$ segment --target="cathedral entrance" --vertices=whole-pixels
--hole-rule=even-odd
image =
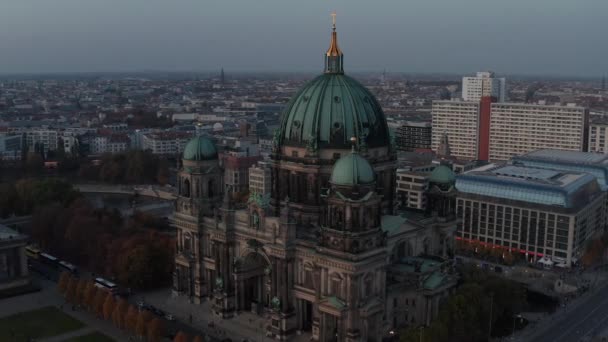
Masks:
[[[313,303],[309,301],[302,299],[298,299],[297,306],[298,304],[298,330],[304,332],[308,332],[312,331],[313,317]]]
[[[256,314],[263,314],[264,310],[270,306],[270,282],[269,265],[266,259],[260,253],[251,253],[244,258],[238,261],[235,265],[235,281],[237,288],[237,310],[242,311],[249,311]]]

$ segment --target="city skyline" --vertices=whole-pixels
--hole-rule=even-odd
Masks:
[[[589,1],[575,4],[562,1],[537,1],[533,4],[517,1],[491,4],[476,0],[469,0],[452,3],[446,1],[372,4],[368,2],[318,1],[294,4],[271,1],[263,5],[239,1],[220,3],[185,1],[168,4],[157,2],[111,2],[81,4],[70,0],[60,0],[52,3],[14,2],[0,1],[0,45],[4,47],[0,73],[183,71],[213,71],[223,67],[230,71],[271,72],[312,72],[320,70],[322,59],[318,52],[327,44],[326,40],[331,24],[330,11],[337,11],[341,46],[346,56],[345,64],[349,72],[382,71],[416,73],[471,73],[478,70],[493,70],[500,74],[516,74],[600,77],[608,68],[607,62],[602,58],[608,48],[599,43],[608,26],[601,16],[608,8],[608,4]]]

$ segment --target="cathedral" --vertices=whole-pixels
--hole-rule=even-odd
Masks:
[[[454,287],[457,280],[450,260],[456,223],[454,216],[454,178],[448,166],[439,166],[430,177],[428,188],[430,211],[410,216],[395,212],[396,156],[382,108],[372,93],[358,82],[344,74],[344,56],[339,47],[334,20],[329,48],[324,55],[324,73],[306,84],[291,100],[284,111],[280,128],[275,132],[270,160],[272,185],[270,194],[252,194],[246,205],[235,203],[224,183],[217,148],[210,139],[199,135],[186,145],[178,178],[178,196],[174,221],[178,231],[174,279],[174,294],[192,297],[194,304],[210,300],[212,310],[219,318],[232,319],[241,312],[252,312],[266,318],[266,335],[277,340],[288,340],[296,334],[308,333],[313,341],[380,341],[396,329],[429,324],[438,311],[440,303]]]

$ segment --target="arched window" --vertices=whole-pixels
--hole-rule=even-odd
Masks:
[[[208,193],[208,197],[211,198],[214,196],[214,184],[213,180],[209,180],[207,185]]]
[[[195,193],[194,197],[197,198],[201,197],[200,196],[200,183],[198,179],[196,179],[195,182]]]
[[[183,247],[184,251],[191,252],[192,252],[192,238],[190,233],[186,233],[185,235],[184,233],[184,238]]]
[[[183,183],[182,194],[185,197],[190,197],[190,181],[187,179],[185,179]]]

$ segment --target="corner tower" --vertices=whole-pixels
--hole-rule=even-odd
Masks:
[[[203,273],[202,252],[205,241],[202,233],[204,220],[212,220],[221,203],[223,186],[222,177],[222,171],[219,166],[217,149],[213,142],[207,138],[200,136],[193,139],[185,146],[182,159],[183,165],[177,176],[178,190],[174,219],[177,230],[174,279],[173,292],[191,297],[195,303],[200,303],[208,293],[210,279]]]
[[[395,155],[391,145],[386,119],[380,105],[372,93],[357,81],[344,74],[344,55],[339,47],[334,16],[329,48],[324,55],[324,73],[309,82],[291,99],[282,115],[281,127],[275,132],[273,142],[271,207],[275,215],[279,215],[280,203],[289,197],[289,203],[292,214],[300,226],[318,226],[321,202],[320,194],[328,189],[333,164],[340,158],[349,154],[351,149],[351,138],[356,138],[356,148],[361,156],[369,161],[376,175],[376,189],[382,200],[382,208],[385,213],[390,212],[392,207],[394,179]]]

